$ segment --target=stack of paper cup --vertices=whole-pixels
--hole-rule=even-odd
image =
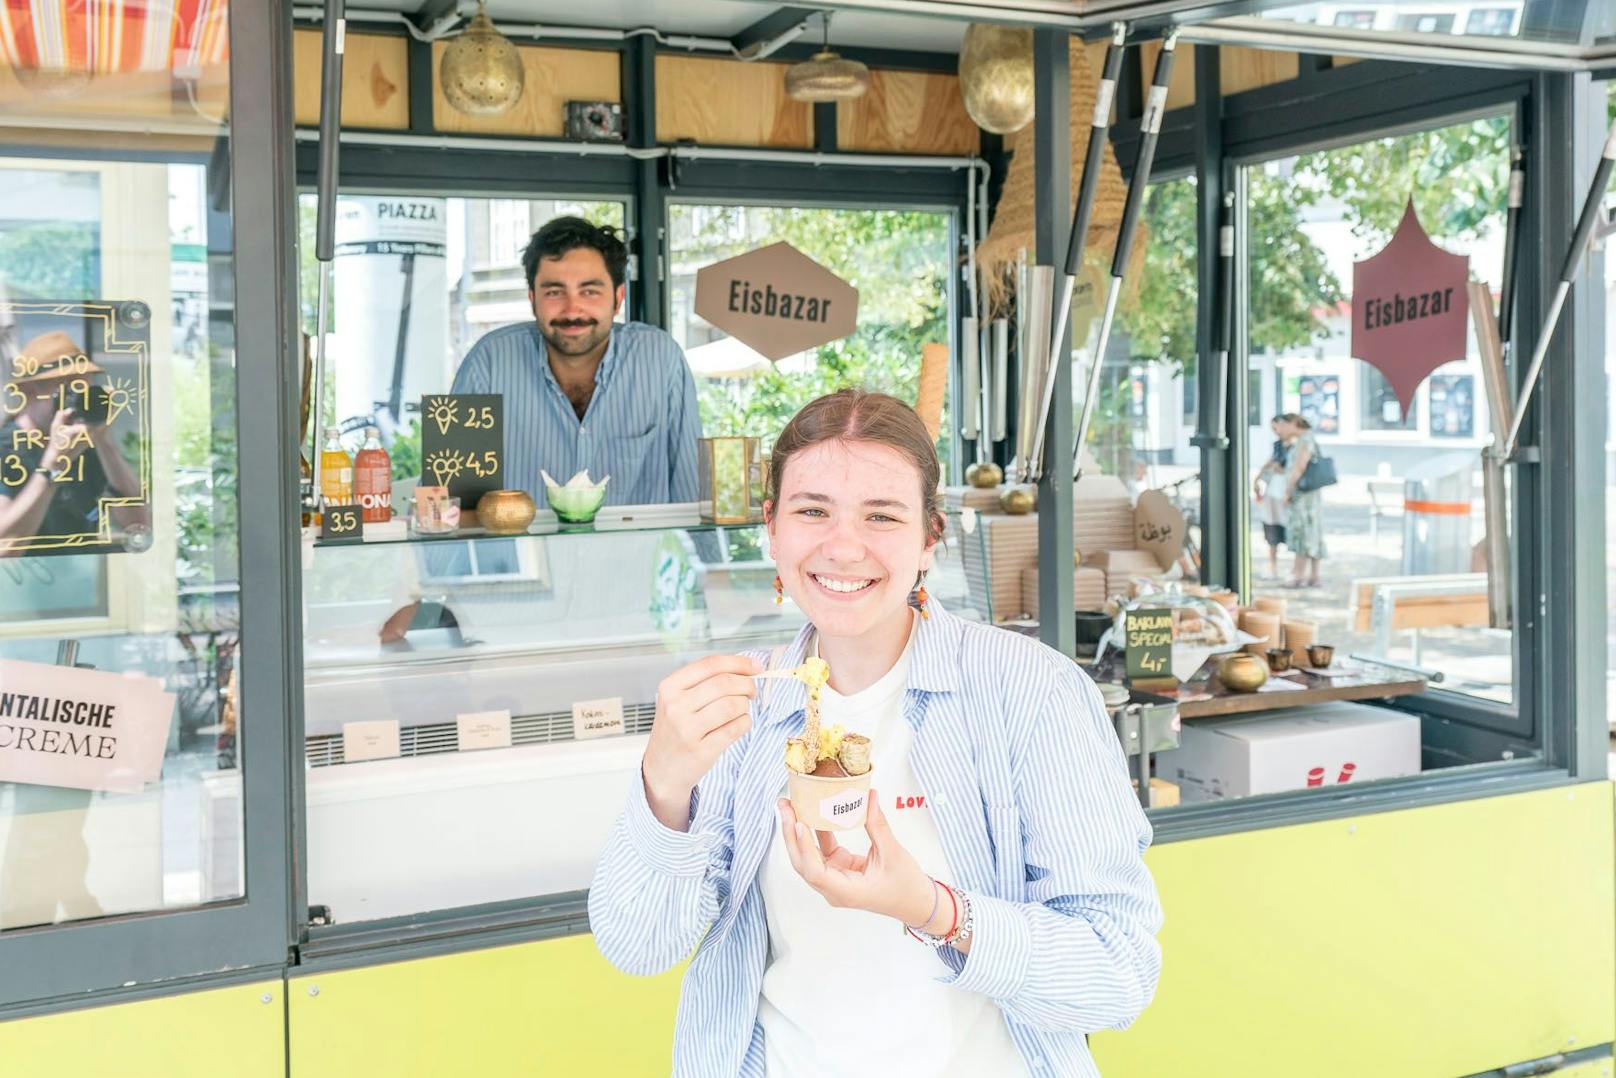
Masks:
[[[1240,614],[1240,629],[1259,639],[1246,645],[1245,650],[1266,659],[1266,651],[1270,648],[1279,646],[1281,623],[1280,615],[1256,609],[1247,609]]]
[[[1284,619],[1287,608],[1287,600],[1282,597],[1255,597],[1252,604],[1252,609],[1259,611],[1276,615],[1280,620]]]
[[[1305,620],[1288,620],[1283,622],[1283,646],[1293,651],[1293,661],[1300,665],[1305,664],[1307,647],[1317,640],[1317,622]]]

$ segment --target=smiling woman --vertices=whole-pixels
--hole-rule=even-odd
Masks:
[[[1089,677],[1064,656],[1027,637],[961,621],[927,600],[921,583],[944,525],[934,500],[940,467],[929,435],[915,411],[891,396],[847,389],[812,401],[790,420],[776,442],[765,513],[780,583],[810,619],[793,644],[770,655],[709,656],[663,680],[642,767],[589,890],[591,929],[604,955],[625,972],[652,974],[691,958],[674,1041],[675,1072],[809,1074],[1093,1073],[1085,1034],[1130,1023],[1150,1000],[1158,976],[1160,907],[1142,855],[1151,833],[1126,776],[1120,747]],[[815,727],[879,746],[863,831],[815,832],[807,822],[835,819],[849,791],[810,801],[802,819],[779,794],[788,781],[781,743],[805,728],[806,689],[788,680],[755,681],[761,672],[793,669],[812,657],[829,665]]]

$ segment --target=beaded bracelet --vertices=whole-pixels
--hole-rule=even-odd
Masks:
[[[953,917],[948,931],[942,934],[936,935],[905,926],[906,932],[917,940],[934,948],[940,948],[961,942],[970,936],[974,923],[969,896],[962,892],[958,892],[940,881],[933,881],[949,894],[953,908]]]

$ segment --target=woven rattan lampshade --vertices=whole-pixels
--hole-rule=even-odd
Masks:
[[[1035,153],[1034,125],[1029,125],[1007,140],[1013,156],[1000,200],[988,234],[977,250],[977,265],[991,313],[1004,314],[1012,292],[1012,269],[1023,249],[1031,254],[1036,250],[1034,193]],[[1086,248],[1088,261],[1108,261],[1118,234],[1127,193],[1115,154],[1107,141]],[[1070,84],[1071,198],[1075,198],[1081,178],[1093,113],[1096,84],[1084,46],[1074,37],[1070,50]],[[1133,248],[1134,264],[1129,267],[1129,278],[1137,279],[1138,260],[1142,258],[1147,240],[1142,231]]]
[[[524,70],[519,53],[509,39],[500,34],[479,2],[478,10],[464,30],[448,44],[442,55],[439,67],[439,79],[446,101],[458,111],[475,116],[495,116],[509,111],[521,97],[524,85]]]

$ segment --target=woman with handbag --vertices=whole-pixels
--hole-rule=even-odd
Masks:
[[[1333,463],[1322,455],[1308,420],[1296,413],[1288,413],[1283,416],[1286,437],[1290,444],[1285,500],[1287,508],[1286,542],[1295,555],[1292,578],[1285,586],[1291,588],[1320,587],[1320,564],[1326,553],[1322,514],[1322,488],[1335,482]]]

